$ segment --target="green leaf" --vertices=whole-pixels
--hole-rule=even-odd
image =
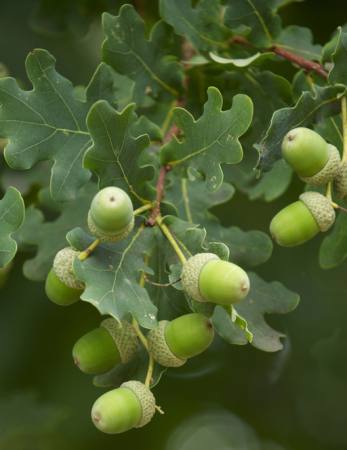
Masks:
[[[102,98],[121,105],[131,94],[131,82],[125,80],[104,64],[100,64],[86,90],[86,101],[81,101],[76,95],[75,89],[69,81],[57,73],[55,69],[55,59],[46,50],[35,50],[27,56],[26,65],[28,76],[33,85],[33,90],[29,91],[22,90],[13,78],[4,78],[0,80],[0,134],[9,139],[5,152],[6,162],[14,169],[29,169],[42,160],[53,160],[51,180],[51,189],[52,197],[58,201],[74,200],[78,191],[88,180],[90,176],[89,171],[82,167],[82,160],[85,152],[90,144],[90,137],[86,128],[85,119],[90,106],[96,99]],[[122,87],[114,86],[122,81]]]
[[[331,144],[335,146],[339,149],[342,149],[343,145],[343,136],[341,115],[339,115],[328,117],[316,124],[314,128],[317,133],[318,133],[326,140]]]
[[[193,8],[191,0],[160,0],[160,14],[163,19],[174,28],[176,34],[184,37],[193,44],[195,48],[201,51],[207,51],[218,48],[228,48],[227,39],[231,34],[222,23],[222,7],[219,0],[200,0]]]
[[[86,261],[75,261],[74,268],[77,277],[86,284],[81,299],[94,305],[101,314],[107,314],[119,320],[126,319],[131,315],[145,328],[153,328],[156,324],[157,309],[151,300],[146,289],[138,284],[142,273],[152,273],[145,262],[146,257],[150,254],[150,250],[153,245],[154,237],[152,229],[141,226],[134,231],[127,239],[115,244],[101,244]],[[68,239],[71,245],[80,250],[89,246],[93,239],[78,227],[68,234]]]
[[[63,204],[59,204],[60,212],[59,217],[52,221],[45,221],[43,213],[32,205],[27,208],[25,221],[19,232],[16,233],[16,238],[20,245],[35,249],[37,254],[32,258],[26,261],[23,266],[24,275],[31,280],[38,281],[44,280],[50,270],[55,254],[62,248],[67,246],[66,235],[71,229],[84,223],[87,224],[87,216],[91,200],[96,192],[96,186],[89,182],[81,191],[78,197],[74,201]]]
[[[190,181],[184,178],[180,178],[172,173],[169,176],[169,184],[166,190],[166,199],[174,204],[177,209],[178,216],[191,224],[197,224],[206,229],[209,242],[220,241],[227,245],[230,250],[230,260],[243,266],[253,267],[266,261],[270,258],[273,246],[270,238],[265,233],[258,231],[243,231],[239,228],[235,227],[223,227],[219,222],[216,216],[208,211],[213,207],[218,206],[230,200],[234,192],[234,188],[227,183],[223,183],[219,190],[214,192],[209,192],[203,180]]]
[[[152,29],[148,41],[145,35],[144,22],[131,5],[125,5],[121,7],[118,17],[103,13],[103,27],[106,38],[103,45],[103,60],[110,65],[119,73],[130,77],[135,83],[134,97],[136,102],[142,104],[147,93],[157,97],[160,92],[164,91],[176,97],[181,86],[182,76],[180,67],[173,57],[168,55],[173,50],[167,25],[159,21]]]
[[[291,177],[291,172],[288,167],[282,163],[277,164],[266,174],[259,178],[254,168],[257,163],[257,152],[253,147],[254,143],[262,139],[270,121],[273,113],[277,109],[282,108],[292,103],[292,91],[290,83],[284,78],[270,71],[258,71],[251,68],[243,73],[230,73],[223,89],[226,94],[226,100],[230,102],[229,98],[237,92],[249,94],[254,104],[254,116],[252,124],[248,132],[241,140],[242,145],[245,150],[243,159],[240,164],[233,166],[227,166],[224,171],[226,181],[230,182],[247,195],[253,200],[258,199],[262,199],[266,201],[272,201],[284,193],[288,187]],[[276,182],[271,182],[271,180],[276,180]]]
[[[271,352],[280,350],[284,347],[280,339],[286,336],[269,326],[265,320],[265,314],[285,314],[294,310],[298,304],[299,300],[299,296],[285,288],[280,282],[273,282],[269,283],[264,281],[254,273],[249,273],[251,289],[247,297],[235,307],[236,311],[247,321],[248,327],[253,336],[252,345],[257,348],[264,351]],[[212,319],[217,332],[228,342],[232,344],[241,345],[247,344],[248,340],[244,332],[237,327],[232,321],[227,311],[221,307],[216,307]]]
[[[231,28],[236,33],[246,34],[248,39],[257,47],[270,47],[274,39],[280,31],[281,27],[281,22],[280,17],[275,13],[278,6],[278,0],[226,0],[227,7],[225,13],[225,24]]]
[[[0,268],[5,267],[15,256],[17,249],[17,244],[12,236],[21,226],[23,222],[25,213],[25,209],[23,200],[19,191],[13,187],[9,187],[4,196],[0,201]]]
[[[147,180],[153,178],[153,169],[149,167],[145,168],[139,168],[139,160],[141,153],[149,143],[148,136],[144,135],[136,138],[132,136],[131,130],[134,125],[136,120],[136,116],[134,112],[134,104],[130,104],[120,113],[115,110],[104,100],[100,100],[93,105],[87,117],[87,123],[90,134],[93,140],[93,145],[88,150],[85,156],[84,163],[86,167],[92,170],[98,175],[100,188],[110,185],[116,185],[124,189],[132,192],[137,198],[141,198]]]
[[[120,386],[124,382],[131,380],[137,380],[143,382],[145,381],[148,365],[148,353],[142,348],[131,361],[125,364],[121,364],[116,366],[108,372],[104,374],[96,376],[93,381],[94,385],[98,387],[109,388],[115,388]],[[152,379],[151,388],[155,387],[159,383],[162,376],[167,369],[159,364],[155,363]]]
[[[283,108],[278,110],[273,114],[270,125],[264,138],[259,145],[260,156],[259,167],[263,170],[267,170],[271,168],[275,161],[281,158],[281,143],[285,134],[294,127],[305,126],[314,122],[318,115],[323,116],[332,114],[331,106],[344,94],[344,88],[341,86],[328,86],[324,87],[314,86],[314,92],[304,92],[293,107]]]
[[[225,111],[221,111],[223,99],[219,90],[213,87],[208,87],[208,99],[204,106],[204,112],[198,120],[194,120],[193,116],[186,110],[182,108],[175,108],[173,116],[173,120],[185,136],[181,139],[175,137],[161,149],[162,163],[175,166],[183,164],[188,167],[188,174],[192,177],[196,177],[197,173],[203,174],[206,180],[207,186],[210,191],[215,191],[221,186],[223,179],[221,164],[236,164],[242,160],[242,148],[238,138],[248,130],[252,118],[253,108],[251,99],[245,95],[236,95],[233,100],[233,104],[231,108]]]
[[[339,83],[347,86],[347,69],[346,65],[347,51],[347,32],[343,32],[340,28],[339,31],[335,50],[332,56],[333,63],[333,67],[329,74],[329,82],[333,84]]]
[[[294,25],[291,25],[282,30],[282,31],[276,40],[276,44],[282,48],[310,60],[314,60],[319,61],[321,57],[322,47],[317,44],[313,44],[313,34],[309,28],[302,27]]]
[[[320,266],[324,269],[330,269],[335,267],[341,264],[347,257],[347,214],[343,213],[339,213],[335,223],[332,230],[323,240],[320,248],[319,257]]]

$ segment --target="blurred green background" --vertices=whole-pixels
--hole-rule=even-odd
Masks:
[[[72,364],[71,349],[74,341],[82,334],[99,323],[99,315],[89,304],[77,304],[67,310],[50,304],[45,297],[42,285],[28,282],[21,274],[22,257],[18,257],[8,283],[0,295],[0,450],[106,450],[110,449],[183,450],[347,450],[347,362],[347,329],[346,325],[347,303],[346,264],[332,271],[321,271],[317,261],[319,238],[302,247],[291,249],[275,248],[273,258],[257,271],[267,280],[279,280],[303,297],[298,309],[286,317],[270,317],[269,321],[287,334],[284,351],[274,354],[266,354],[249,347],[230,347],[217,339],[212,349],[180,369],[170,371],[155,391],[157,401],[166,412],[165,417],[156,416],[149,426],[120,436],[106,436],[95,430],[89,418],[91,404],[101,392],[91,384],[91,379],[81,374]],[[11,74],[27,85],[24,68],[24,58],[31,49],[37,47],[47,48],[57,59],[58,70],[77,84],[87,83],[98,61],[101,36],[99,11],[106,9],[114,13],[118,8],[117,1],[43,1],[39,10],[37,0],[0,0],[0,59],[8,68]],[[284,22],[312,27],[317,42],[324,43],[337,26],[347,22],[347,9],[344,1],[322,1],[312,0],[294,4],[285,9]],[[275,203],[250,202],[240,194],[216,212],[225,225],[232,224],[248,229],[257,228],[265,231],[274,212],[295,198],[302,186],[295,181],[288,193]],[[136,3],[151,17],[155,17],[156,2],[143,0]],[[77,34],[87,29],[88,33],[82,39]],[[42,29],[48,26],[51,31],[47,36]]]

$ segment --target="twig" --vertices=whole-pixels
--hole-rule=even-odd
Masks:
[[[166,174],[171,170],[171,166],[167,165],[160,167],[160,170],[159,175],[156,187],[156,200],[155,205],[149,218],[147,222],[148,227],[149,226],[154,226],[156,222],[157,217],[160,215],[160,207],[164,194]]]
[[[283,58],[302,68],[307,71],[312,71],[316,73],[325,79],[329,78],[328,77],[328,73],[320,63],[307,59],[276,44],[275,44],[270,47],[260,51],[266,52],[270,51]],[[246,47],[259,49],[246,39],[245,37],[236,35],[229,41],[232,43],[242,45]]]

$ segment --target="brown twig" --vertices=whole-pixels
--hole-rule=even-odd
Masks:
[[[164,194],[165,182],[166,174],[171,170],[171,166],[167,165],[166,165],[160,168],[158,179],[156,187],[156,199],[155,206],[152,211],[150,216],[146,224],[149,226],[154,226],[156,222],[157,217],[160,215],[160,207]]]
[[[287,50],[277,45],[273,45],[269,50],[273,51],[274,53],[283,58],[297,65],[307,71],[311,71],[315,72],[319,75],[326,79],[328,78],[328,73],[321,64],[304,58],[301,56]]]
[[[272,52],[281,57],[287,60],[309,72],[313,71],[325,79],[329,78],[328,77],[328,73],[320,63],[307,59],[299,55],[285,49],[279,45],[275,44],[269,48],[263,49],[263,52]],[[231,38],[230,42],[252,48],[256,48],[252,43],[248,41],[245,37],[236,35]]]

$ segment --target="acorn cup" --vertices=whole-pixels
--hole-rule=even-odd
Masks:
[[[88,215],[88,226],[91,233],[102,241],[106,241],[115,242],[125,238],[132,230],[134,226],[134,212],[131,200],[127,193],[118,187],[106,187],[98,192],[92,200]]]
[[[107,392],[96,400],[92,408],[91,415],[94,425],[101,431],[108,434],[116,434],[124,432],[134,428],[141,428],[150,422],[155,413],[155,398],[151,391],[142,382],[132,380],[124,383],[118,388]]]
[[[332,226],[335,220],[335,211],[329,199],[320,193],[314,192],[305,192],[299,196],[299,200],[289,205],[277,213],[270,223],[270,232],[274,240],[280,245],[286,247],[291,247],[299,245],[311,239],[320,232],[325,232]]]
[[[46,279],[45,286],[45,291],[48,298],[56,304],[63,306],[68,306],[78,301],[84,289],[84,284],[77,279],[73,271],[73,265],[74,259],[78,256],[79,252],[70,247],[66,247],[57,253],[54,259],[53,266]]]
[[[147,336],[149,351],[157,362],[161,365],[167,367],[178,367],[183,365],[188,359],[198,355],[206,350],[212,342],[214,337],[214,330],[211,321],[203,315],[198,313],[192,313],[181,316],[171,321],[160,321],[157,327],[149,332]]]
[[[339,172],[340,162],[341,161],[339,152],[336,147],[327,143],[319,134],[312,130],[302,127],[290,130],[285,136],[282,142],[282,156],[305,183],[316,186],[324,185],[333,180]]]
[[[125,321],[119,322],[111,317],[101,322],[100,327],[93,330],[82,336],[75,344],[72,351],[73,359],[76,364],[83,373],[97,375],[107,372],[118,364],[129,362],[134,356],[138,349],[138,342],[136,334],[131,325]]]
[[[185,292],[193,299],[200,302],[210,302],[222,305],[230,305],[238,302],[247,296],[250,286],[250,282],[247,274],[242,268],[235,264],[227,261],[221,260],[217,255],[210,253],[199,253],[189,258],[183,266],[181,277],[182,286]]]
[[[334,189],[335,193],[338,198],[343,199],[347,196],[347,161],[344,161],[340,163],[339,169],[334,181]]]

